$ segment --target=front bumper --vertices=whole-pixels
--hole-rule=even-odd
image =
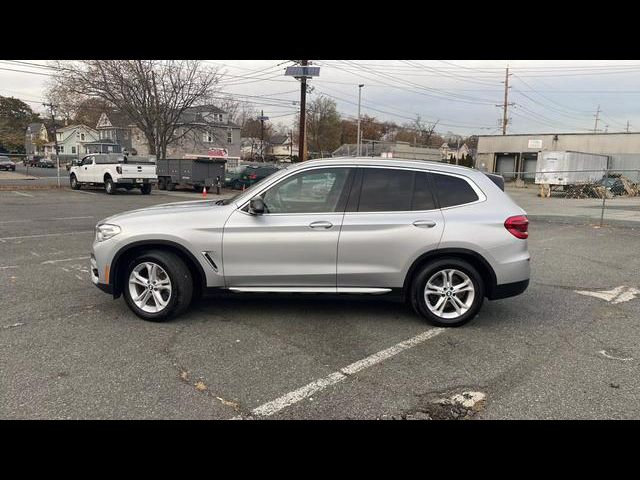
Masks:
[[[90,272],[92,283],[98,288],[102,291],[109,294],[113,294],[113,288],[111,284],[107,283],[101,283],[98,264],[94,254],[92,252],[90,259]]]

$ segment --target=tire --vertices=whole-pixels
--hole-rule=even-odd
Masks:
[[[174,191],[175,189],[176,184],[170,181],[172,180],[167,180],[166,185],[166,190],[170,191]]]
[[[195,185],[193,185],[193,189],[195,192],[202,193],[203,189],[203,186]]]
[[[232,188],[235,190],[241,190],[242,187],[241,186],[240,182],[236,181],[234,181],[232,185]]]
[[[159,177],[158,180],[158,190],[165,190],[166,188],[166,181],[164,177]]]
[[[72,190],[79,190],[81,187],[80,183],[77,180],[76,176],[73,173],[70,177],[70,186]]]
[[[152,185],[150,184],[144,184],[141,188],[141,193],[144,195],[148,195],[151,193],[152,189]]]
[[[116,193],[116,189],[115,185],[110,177],[107,177],[104,182],[105,186],[105,190],[107,194],[112,195]]]
[[[456,258],[434,260],[421,268],[416,274],[412,283],[410,295],[412,305],[415,311],[430,323],[439,327],[459,327],[473,319],[479,311],[484,300],[485,290],[484,281],[476,269],[466,261]],[[442,271],[454,271],[452,285],[460,285],[468,281],[473,290],[462,291],[456,295],[446,284],[442,275]],[[432,286],[431,291],[439,291],[443,288],[442,292],[431,295],[425,295],[425,288],[430,280]],[[457,302],[454,297],[458,298],[464,307],[458,303],[461,313],[457,311],[453,304]],[[429,308],[428,300],[431,306],[436,312]],[[440,301],[444,302],[437,310]],[[442,308],[441,314],[435,313]]]
[[[162,250],[152,250],[142,253],[135,258],[127,265],[122,287],[125,300],[131,310],[139,317],[146,321],[159,322],[166,321],[179,315],[188,307],[191,302],[194,288],[190,271],[181,258],[174,253]],[[142,285],[136,284],[132,287],[130,281],[133,270],[137,269],[142,278],[149,277],[149,270],[143,265],[146,263],[154,264],[161,268],[168,277],[170,283],[169,293],[161,289],[151,294],[142,309],[139,305],[144,298],[137,303],[132,297],[132,288],[134,289],[134,294],[144,294],[145,290]],[[163,306],[158,304],[155,299],[155,295],[161,295],[166,304]],[[160,272],[156,277],[158,281],[163,281],[166,277]],[[161,310],[152,311],[154,307]]]

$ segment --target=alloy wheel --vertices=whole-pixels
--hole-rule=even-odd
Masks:
[[[468,275],[457,269],[443,269],[433,274],[426,283],[424,291],[424,296],[428,309],[437,316],[444,319],[456,319],[462,316],[470,309],[473,304],[475,296],[475,288],[472,281]]]
[[[151,262],[144,262],[137,265],[131,272],[129,279],[129,293],[136,306],[145,312],[150,313],[158,313],[166,308],[171,298],[172,290],[171,281],[166,271],[158,264]]]

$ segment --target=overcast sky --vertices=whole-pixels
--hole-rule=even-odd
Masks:
[[[312,64],[320,67],[320,76],[308,82],[314,89],[308,100],[324,94],[336,100],[339,112],[345,116],[357,117],[358,84],[362,84],[362,114],[399,123],[409,122],[418,115],[426,122],[438,121],[437,132],[442,133],[449,131],[461,134],[496,134],[501,132],[500,125],[504,96],[505,67],[510,66],[509,101],[510,133],[579,132],[594,131],[596,110],[600,104],[599,131],[625,131],[628,120],[632,131],[640,131],[640,61],[595,61],[443,60],[390,61],[386,60],[311,60]],[[249,102],[276,123],[291,124],[298,108],[299,84],[294,78],[284,76],[284,68],[292,63],[286,60],[233,61],[229,60],[207,60],[205,64],[222,72],[221,91]],[[17,97],[27,101],[34,110],[40,111],[48,70],[12,61],[0,61],[0,95]],[[46,66],[47,61],[29,60],[19,61]],[[14,72],[7,69],[28,71],[33,73]]]

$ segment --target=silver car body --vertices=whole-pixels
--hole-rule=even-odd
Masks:
[[[128,212],[105,219],[98,224],[111,224],[119,226],[122,232],[102,242],[94,241],[92,251],[92,281],[104,290],[119,295],[113,268],[124,251],[136,245],[168,244],[180,249],[198,264],[208,287],[247,291],[290,291],[380,293],[403,287],[412,264],[422,256],[435,251],[468,251],[481,258],[493,271],[494,287],[528,281],[530,273],[527,240],[514,237],[504,226],[506,218],[527,214],[484,174],[477,170],[441,163],[393,159],[351,158],[336,158],[302,162],[273,174],[242,193],[225,206],[209,200],[172,203]],[[248,202],[290,176],[309,169],[351,168],[355,167],[415,170],[460,177],[469,183],[478,196],[478,200],[467,204],[423,211],[363,212],[340,212],[254,215],[248,212]]]

